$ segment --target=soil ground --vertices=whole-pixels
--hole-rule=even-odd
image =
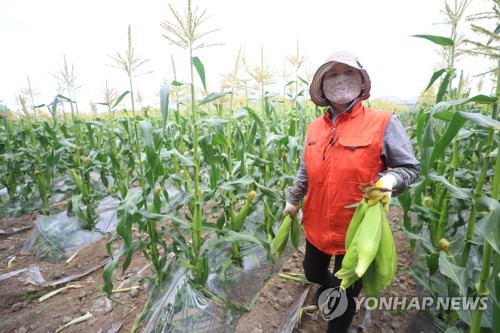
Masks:
[[[115,289],[125,289],[133,286],[132,290],[115,293],[113,298],[120,303],[110,301],[101,291],[103,268],[109,257],[105,249],[106,237],[79,252],[71,262],[54,264],[41,261],[37,262],[32,254],[21,255],[21,250],[29,235],[36,219],[36,214],[32,213],[16,218],[0,218],[0,278],[5,277],[0,282],[0,333],[53,332],[73,319],[86,315],[91,317],[87,320],[65,328],[63,332],[92,332],[103,333],[129,332],[137,315],[141,312],[147,297],[144,279],[152,276],[147,261],[140,252],[136,252],[129,268],[125,273],[118,272],[114,278]],[[252,310],[241,315],[234,332],[254,333],[269,332],[292,332],[299,333],[326,332],[327,322],[322,319],[318,312],[303,315],[301,323],[296,328],[290,317],[295,307],[313,305],[312,299],[316,286],[304,285],[275,275],[268,280]],[[373,310],[371,314],[371,327],[363,326],[364,310],[360,308],[353,322],[358,325],[359,332],[405,332],[415,314],[414,310],[396,312]],[[396,231],[394,235],[398,254],[398,273],[391,286],[384,291],[383,295],[403,296],[410,297],[416,295],[415,286],[411,277],[405,270],[412,263],[412,254],[409,249],[409,241],[401,231]],[[286,261],[281,269],[282,273],[303,273],[302,266],[303,250],[299,249]],[[401,226],[403,213],[400,207],[391,207],[389,219],[393,226]],[[41,286],[36,284],[27,272],[35,272],[37,267],[46,282]],[[39,297],[66,286],[69,287],[40,303]],[[300,302],[301,297],[305,298],[305,302]],[[12,276],[5,278],[9,272]]]

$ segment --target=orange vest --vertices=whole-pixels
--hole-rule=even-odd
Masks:
[[[302,208],[305,233],[307,240],[317,248],[326,253],[332,255],[345,253],[345,237],[348,226],[354,212],[354,208],[344,208],[360,201],[363,193],[359,188],[360,184],[377,181],[379,173],[387,169],[381,157],[384,130],[393,112],[375,110],[365,107],[360,102],[354,106],[351,113],[343,113],[338,116],[334,125],[329,116],[329,112],[311,122],[308,127],[304,157],[308,180],[308,192]]]

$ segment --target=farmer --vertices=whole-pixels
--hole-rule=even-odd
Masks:
[[[398,117],[391,112],[371,109],[363,105],[362,101],[369,98],[371,85],[369,76],[355,55],[346,51],[338,51],[329,56],[315,73],[310,88],[310,95],[313,102],[320,107],[328,106],[324,115],[312,121],[308,127],[303,155],[294,186],[289,188],[286,206],[283,213],[293,216],[297,213],[300,201],[305,197],[302,208],[306,242],[305,254],[303,265],[306,278],[310,281],[320,285],[316,293],[317,300],[323,291],[329,288],[338,288],[341,281],[333,275],[340,268],[345,252],[345,235],[355,209],[345,207],[360,202],[363,194],[359,188],[359,184],[381,182],[383,188],[391,189],[395,196],[402,193],[419,175],[420,168],[408,137]],[[361,292],[362,284],[361,278],[346,290],[348,307],[343,314],[328,321],[328,332],[347,332],[356,310],[355,298]],[[335,259],[333,273],[328,269],[333,255]],[[392,192],[382,192],[381,195],[390,198]]]

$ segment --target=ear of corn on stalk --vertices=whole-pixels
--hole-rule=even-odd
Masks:
[[[233,230],[238,232],[241,231],[242,226],[245,219],[248,215],[250,211],[251,205],[251,203],[254,198],[256,194],[256,192],[254,191],[250,191],[247,197],[247,200],[238,213],[235,219],[235,222],[233,226]]]
[[[377,188],[373,186],[366,188],[364,197],[359,204],[349,226],[346,236],[346,252],[342,262],[342,267],[334,275],[342,280],[339,289],[344,290],[361,278],[363,282],[363,288],[367,297],[378,297],[382,289],[391,284],[397,268],[397,255],[394,240],[387,216],[387,212],[385,208],[389,203],[381,200],[380,194]],[[370,193],[378,197],[378,200],[370,196]]]

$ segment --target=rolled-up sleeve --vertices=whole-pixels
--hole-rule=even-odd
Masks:
[[[288,188],[289,191],[287,201],[291,204],[295,205],[299,205],[300,201],[304,198],[307,193],[308,187],[308,180],[306,167],[304,159],[305,147],[304,148],[300,159],[300,163],[295,182],[294,186]],[[307,136],[305,141],[307,143]]]
[[[397,180],[397,184],[393,196],[401,194],[405,191],[406,187],[413,183],[418,177],[420,173],[420,163],[415,157],[414,151],[409,138],[399,119],[396,115],[393,115],[389,121],[386,127],[383,138],[383,144],[381,156],[387,166],[387,170],[379,174],[380,177],[386,174],[391,174],[395,176]]]

